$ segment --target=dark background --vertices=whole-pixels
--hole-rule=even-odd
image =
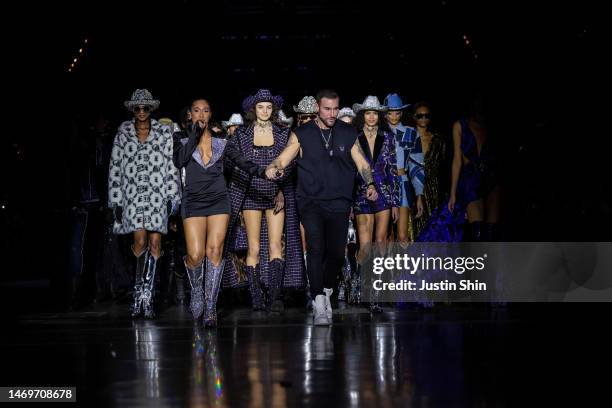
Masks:
[[[110,120],[113,128],[131,116],[122,106],[136,88],[148,88],[162,104],[154,116],[177,118],[179,110],[195,95],[211,100],[215,121],[226,120],[232,112],[239,112],[243,97],[266,87],[285,98],[284,111],[289,114],[303,95],[314,95],[320,87],[333,87],[341,93],[341,106],[350,106],[372,93],[382,100],[388,92],[398,92],[410,104],[424,99],[432,103],[437,128],[450,141],[451,122],[463,115],[473,94],[485,93],[491,120],[490,134],[502,147],[505,198],[504,227],[506,240],[608,241],[612,214],[607,161],[605,115],[597,114],[600,96],[604,91],[604,31],[595,2],[457,1],[248,1],[201,2],[187,1],[67,3],[60,4],[25,4],[5,17],[17,21],[13,28],[4,27],[6,87],[18,90],[8,101],[12,108],[1,142],[2,255],[8,267],[3,280],[48,276],[48,268],[61,267],[67,255],[68,213],[74,201],[71,186],[75,184],[80,142],[100,113]],[[85,49],[71,73],[67,70],[81,47]],[[42,267],[32,259],[49,259],[49,267]]]

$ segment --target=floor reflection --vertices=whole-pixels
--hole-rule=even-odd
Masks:
[[[445,312],[388,311],[374,319],[364,309],[350,308],[338,312],[332,327],[314,327],[303,310],[289,310],[284,317],[252,319],[248,311],[223,321],[215,330],[194,328],[188,316],[177,309],[168,309],[155,321],[133,320],[109,307],[107,317],[41,316],[21,321],[19,328],[5,331],[0,356],[6,362],[3,372],[3,382],[28,384],[34,374],[39,384],[52,379],[76,386],[80,401],[89,406],[106,406],[280,407],[289,406],[322,408],[330,406],[368,407],[425,406],[506,406],[514,379],[531,375],[524,367],[550,353],[549,362],[563,353],[551,354],[559,338],[573,334],[559,327],[538,331],[541,339],[550,334],[549,341],[539,341],[539,348],[530,347],[542,322],[517,324],[510,313],[493,313],[489,311],[450,309]],[[35,375],[28,367],[36,366]]]
[[[137,378],[143,378],[145,381],[139,382],[144,388],[141,393],[149,399],[156,399],[160,397],[159,367],[160,351],[160,337],[158,329],[154,322],[137,320],[132,322],[134,331],[135,358],[137,362]]]
[[[215,406],[222,407],[227,406],[225,402],[224,394],[223,371],[219,360],[217,338],[217,333],[213,330],[206,330],[202,328],[194,328],[192,346],[193,367],[192,380],[190,384],[189,403],[193,406]]]

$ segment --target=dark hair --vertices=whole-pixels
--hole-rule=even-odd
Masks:
[[[186,125],[188,122],[188,114],[190,110],[190,106],[185,106],[180,110],[179,117],[179,126],[184,130]]]
[[[245,112],[245,125],[248,126],[254,124],[257,118],[255,110],[255,106],[252,107],[252,108]],[[274,124],[280,125],[279,114],[280,108],[274,105],[273,106],[273,110],[270,119]]]
[[[420,101],[413,106],[413,113],[417,113],[415,112],[420,108],[424,107],[430,110],[431,112],[431,106],[428,102],[422,101]]]
[[[335,99],[339,99],[339,95],[338,94],[335,90],[329,89],[322,89],[317,92],[315,99],[319,104],[322,98]]]
[[[415,115],[418,109],[423,107],[427,108],[430,112],[431,114],[432,109],[430,104],[429,103],[424,101],[420,101],[413,105],[412,112],[412,114],[407,122],[411,127],[415,127],[416,129],[416,121],[414,118],[414,113]],[[431,122],[430,120],[430,124],[429,128],[431,128]]]
[[[212,108],[211,104],[209,100],[203,97],[197,97],[192,99],[191,100],[189,105],[189,109],[191,109],[196,101],[204,101]]]
[[[197,101],[205,101],[209,106],[211,113],[211,120],[212,118],[212,108],[211,104],[208,99],[201,97],[197,97],[192,99],[189,105],[189,110],[190,112],[193,107],[194,103]],[[211,122],[210,119],[209,122]]]
[[[468,103],[467,118],[473,118],[479,121],[481,125],[486,126],[489,113],[489,107],[487,95],[483,91],[479,90],[475,90],[472,94]]]
[[[358,111],[356,114],[356,116],[353,120],[352,124],[356,129],[358,133],[363,132],[363,128],[365,124],[365,113],[368,109]],[[384,117],[386,112],[382,112],[378,111],[378,120],[377,125],[380,130],[387,131],[391,131]]]

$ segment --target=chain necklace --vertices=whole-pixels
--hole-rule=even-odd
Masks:
[[[376,136],[378,128],[377,126],[373,126],[371,127],[366,125],[367,133],[367,135],[371,138],[374,136]]]
[[[333,158],[333,149],[330,150],[329,147],[333,135],[332,132],[333,132],[332,128],[329,128],[330,132],[329,137],[326,139],[319,124],[317,119],[316,123],[318,128],[320,132],[321,137],[324,143],[325,147],[329,152],[329,156]]]

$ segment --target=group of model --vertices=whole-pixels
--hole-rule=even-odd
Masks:
[[[431,108],[424,101],[411,107],[411,127],[402,123],[402,116],[408,108],[397,94],[389,94],[382,105],[376,96],[367,96],[363,103],[340,109],[339,95],[329,88],[304,98],[293,108],[297,115],[296,127],[281,109],[284,99],[263,88],[242,101],[244,116],[235,114],[219,128],[213,125],[211,103],[205,99],[193,99],[179,122],[151,119],[151,114],[159,105],[148,90],[138,89],[124,105],[135,117],[121,124],[113,144],[109,176],[109,206],[115,213],[114,233],[134,235],[132,249],[136,262],[132,316],[154,317],[155,281],[161,255],[161,236],[167,233],[169,216],[181,213],[186,245],[184,262],[191,287],[190,308],[196,322],[202,317],[205,325],[216,326],[216,304],[220,287],[249,286],[253,310],[283,313],[282,288],[308,288],[315,325],[332,324],[331,294],[344,265],[350,218],[355,220],[358,243],[357,265],[388,241],[391,232],[398,242],[461,240],[464,220],[469,221],[470,240],[491,239],[498,219],[494,157],[487,148],[485,123],[478,111],[454,124],[452,169],[450,194],[444,195],[439,184],[446,151],[444,139],[431,130]],[[370,305],[372,312],[381,311],[376,302]]]

